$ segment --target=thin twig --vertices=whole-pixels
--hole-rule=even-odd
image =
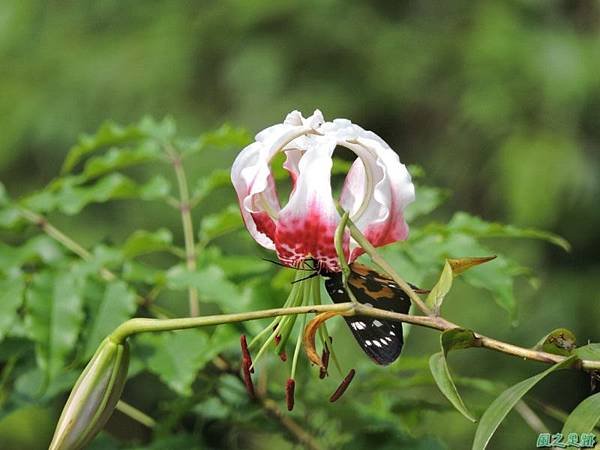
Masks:
[[[184,236],[186,255],[186,266],[189,272],[194,272],[197,266],[196,257],[196,250],[194,240],[194,231],[191,213],[191,206],[187,178],[182,163],[181,156],[171,144],[165,144],[165,150],[170,159],[174,169],[178,185],[179,193],[179,207],[181,215]],[[189,312],[190,316],[194,317],[199,315],[199,305],[198,292],[195,286],[188,286],[189,308]]]

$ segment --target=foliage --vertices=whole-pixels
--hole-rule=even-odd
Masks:
[[[38,191],[18,199],[10,198],[5,187],[0,190],[0,214],[3,237],[0,270],[0,358],[2,374],[0,414],[5,417],[30,407],[60,407],[72,383],[103,338],[130,316],[169,317],[187,314],[187,288],[198,290],[203,314],[239,312],[282,305],[290,286],[291,272],[261,260],[245,235],[224,167],[198,180],[189,203],[202,214],[197,233],[197,269],[191,270],[183,263],[186,253],[170,228],[134,229],[91,244],[89,252],[73,239],[68,226],[58,230],[53,224],[110,201],[165,205],[158,217],[181,214],[176,192],[163,169],[180,157],[186,162],[247,143],[249,138],[243,131],[227,126],[193,139],[179,137],[172,119],[157,121],[148,118],[126,128],[108,122],[96,134],[83,136],[67,155],[62,174]],[[99,437],[91,448],[214,448],[290,446],[298,439],[280,419],[287,368],[275,355],[257,367],[264,396],[261,404],[250,401],[238,376],[239,334],[254,334],[261,328],[253,322],[233,326],[145,335],[134,338],[131,348],[132,362],[124,398],[150,414],[158,422],[151,437],[135,429],[122,438]],[[404,355],[397,364],[382,371],[364,359],[341,329],[333,329],[341,367],[357,367],[357,375],[341,406],[325,401],[343,375],[337,373],[322,382],[306,363],[299,366],[295,411],[289,417],[298,422],[324,448],[401,448],[445,449],[443,430],[427,429],[423,424],[428,415],[452,410],[435,391],[436,385],[466,417],[479,417],[484,405],[465,406],[457,388],[484,394],[488,404],[501,390],[500,384],[465,375],[452,380],[446,359],[449,350],[477,345],[472,331],[442,334],[442,352],[431,357]],[[447,223],[427,217],[448,197],[442,189],[419,185],[416,191],[426,193],[407,213],[413,223],[411,240],[386,248],[384,254],[408,280],[421,284],[441,271],[442,276],[430,296],[436,308],[461,301],[448,292],[453,283],[451,266],[444,258],[491,255],[490,238],[535,238],[566,249],[569,245],[555,234],[494,223],[460,212]],[[487,291],[513,322],[517,316],[516,280],[531,273],[513,258],[498,253],[496,260],[463,273],[460,280],[470,287]],[[557,367],[553,367],[505,391],[483,415],[475,442],[486,441],[507,413],[535,383]],[[117,416],[107,429],[120,436]],[[229,201],[215,208],[210,202],[218,196]],[[151,162],[157,171],[139,171]],[[417,330],[413,330],[406,346],[410,347]],[[576,420],[585,415],[578,408]]]

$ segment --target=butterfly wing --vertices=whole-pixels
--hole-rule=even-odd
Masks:
[[[358,343],[366,354],[378,364],[387,365],[393,362],[400,355],[403,345],[402,322],[371,318],[367,316],[352,316],[345,319]],[[351,267],[351,274],[348,280],[348,286],[358,301],[363,304],[377,308],[407,314],[410,307],[410,300],[407,294],[392,280],[361,264],[353,263]],[[325,283],[326,289],[334,302],[339,303],[351,301],[343,286],[341,273],[330,274]]]

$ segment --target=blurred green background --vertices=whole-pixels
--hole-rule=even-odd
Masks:
[[[489,335],[530,346],[546,332],[561,325],[572,329],[583,342],[600,340],[600,262],[598,258],[600,235],[600,3],[594,0],[416,1],[216,1],[76,2],[9,0],[0,3],[0,178],[14,197],[37,189],[57,175],[66,151],[82,132],[94,132],[107,118],[126,125],[145,115],[173,116],[183,134],[194,135],[227,122],[254,132],[281,120],[294,108],[308,115],[318,107],[328,120],[343,116],[381,135],[400,155],[402,162],[423,166],[427,183],[449,189],[453,194],[435,218],[444,221],[459,209],[491,220],[547,229],[563,236],[574,245],[571,254],[537,241],[498,242],[502,251],[534,269],[540,281],[539,289],[517,284],[521,324],[514,329],[492,301],[483,301],[480,292],[460,286],[448,307],[448,316]],[[15,448],[36,448],[36,436],[53,427],[56,412],[37,409],[1,420],[0,433]],[[144,223],[143,209],[127,211],[114,204],[113,209],[68,220],[69,229],[85,243],[104,238],[116,220],[124,225]],[[512,384],[540,368],[514,359],[480,351],[463,371]],[[431,417],[430,427],[453,448],[466,448],[475,428],[454,412]],[[585,377],[565,376],[565,389],[538,392],[566,410],[573,407],[589,388]],[[532,433],[515,418],[508,420],[494,448],[511,448],[511,427],[534,442]],[[190,179],[215,167],[227,167],[236,155],[233,150],[191,167]],[[409,346],[411,354],[434,351],[437,339],[430,333],[422,333],[424,342]],[[179,231],[176,215],[170,223],[153,217],[153,226],[168,225]]]

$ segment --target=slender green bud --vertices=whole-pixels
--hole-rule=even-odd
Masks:
[[[100,431],[111,415],[121,395],[126,380],[129,360],[129,351],[127,343],[118,344],[107,337],[101,344],[77,381],[60,416],[49,450],[78,450],[84,448],[96,435]]]

